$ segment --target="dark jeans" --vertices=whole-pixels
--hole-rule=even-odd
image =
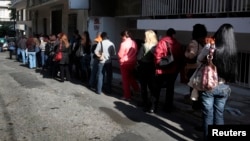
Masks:
[[[83,57],[76,57],[74,58],[75,72],[73,70],[71,75],[73,76],[74,73],[74,77],[81,80],[82,78],[81,63],[81,58]]]
[[[153,94],[154,86],[155,82],[154,84],[155,70],[154,63],[141,63],[138,68],[139,80],[141,88],[141,94],[142,98],[143,106],[147,107],[151,104],[149,100],[149,98],[153,98],[151,97]],[[149,93],[148,91],[149,88]]]
[[[36,53],[36,62],[37,60],[36,64],[37,62],[37,67],[41,67],[42,66],[41,59],[41,51],[37,52]]]
[[[69,82],[70,79],[69,66],[68,64],[61,64],[59,65],[60,67],[60,77],[62,82],[64,82],[65,72],[66,74],[66,80],[68,80]]]
[[[81,65],[81,69],[82,77],[83,81],[87,81],[85,82],[89,81],[90,75],[90,59],[91,59],[90,55],[86,55],[82,57],[80,61]]]
[[[52,64],[50,64],[51,68],[50,71],[51,69],[51,77],[54,78],[57,76],[57,72],[59,71],[59,63],[55,61],[51,61],[50,63]]]
[[[13,50],[9,50],[9,58],[12,59],[12,56],[14,51]]]
[[[104,78],[105,88],[104,88],[107,93],[112,93],[112,82],[113,76],[112,63],[105,63],[104,66],[103,70]]]

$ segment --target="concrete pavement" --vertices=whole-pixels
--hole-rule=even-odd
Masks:
[[[48,109],[55,111],[53,112],[61,111],[65,116],[59,114],[60,118],[65,118],[66,120],[73,115],[72,112],[79,112],[77,115],[78,118],[73,120],[77,123],[84,123],[88,120],[89,127],[93,128],[95,132],[91,133],[89,136],[95,135],[96,137],[99,133],[96,129],[101,129],[100,125],[104,124],[105,126],[110,124],[100,122],[105,121],[101,118],[107,115],[112,119],[107,119],[108,122],[116,123],[112,129],[116,129],[121,127],[124,128],[123,134],[119,135],[119,139],[113,139],[116,140],[122,141],[121,138],[135,140],[135,137],[130,135],[135,132],[138,137],[142,137],[144,138],[137,141],[156,140],[197,140],[202,136],[202,132],[194,131],[193,126],[200,125],[201,121],[200,112],[194,111],[192,110],[191,105],[185,102],[184,97],[188,92],[188,88],[186,85],[179,83],[178,79],[176,83],[175,105],[178,109],[172,114],[167,114],[160,110],[157,114],[147,114],[135,106],[136,101],[128,102],[118,99],[122,96],[121,77],[119,73],[114,73],[114,79],[113,83],[114,87],[114,93],[111,95],[96,95],[88,89],[77,83],[71,83],[67,82],[63,83],[56,83],[56,81],[52,79],[42,79],[43,77],[39,73],[35,73],[35,70],[31,70],[21,66],[15,61],[5,59],[1,67],[2,69],[13,68],[12,71],[17,73],[11,73],[11,77],[17,78],[15,80],[22,86],[15,88],[22,89],[26,89],[22,87],[27,85],[23,75],[19,78],[20,74],[33,74],[25,76],[28,78],[34,75],[28,84],[32,84],[32,88],[38,85],[42,87],[49,87],[47,91],[39,87],[35,89],[41,91],[40,93],[33,93],[29,94],[23,93],[22,95],[27,96],[30,100],[30,96],[34,96],[32,102],[36,101],[36,105],[45,105],[43,106],[38,106],[36,111],[41,112],[43,111],[45,115],[42,119],[48,118],[49,122],[51,117],[48,114]],[[249,90],[232,86],[233,92],[228,102],[225,114],[226,124],[232,123],[237,124],[250,124],[247,123],[249,115],[248,109],[249,105],[249,95],[248,97]],[[100,119],[92,123],[90,119],[96,119],[96,114],[90,114],[94,111],[98,111]],[[52,130],[57,132],[57,130],[46,124],[46,133]],[[12,92],[5,95],[14,94],[20,95],[20,93]],[[164,100],[164,90],[163,88],[161,96]],[[76,137],[78,130],[70,137]],[[38,82],[43,82],[46,86],[41,86]],[[82,119],[85,113],[87,115],[86,119]],[[114,136],[114,133],[105,133],[108,134]],[[44,103],[44,101],[50,102],[51,103]],[[67,101],[67,106],[65,105],[65,101]],[[102,129],[100,133],[104,134]],[[19,72],[23,69],[23,73]],[[59,91],[63,87],[63,91]],[[69,127],[73,125],[69,123]],[[48,107],[48,104],[53,107]],[[86,113],[86,108],[89,109]],[[96,123],[99,125],[95,127]],[[9,81],[5,81],[6,84]],[[61,122],[65,122],[62,119]],[[86,128],[84,125],[82,128]],[[24,127],[20,127],[21,130]],[[121,114],[124,116],[119,116]],[[50,123],[55,123],[54,121]]]
[[[13,59],[8,59],[8,52],[0,54],[0,78],[1,82],[0,92],[0,140],[12,141],[13,140],[27,140],[38,141],[42,140],[53,141],[86,141],[90,140],[107,141],[151,141],[155,140],[160,141],[179,141],[183,140],[188,141],[199,141],[202,137],[202,132],[195,131],[193,127],[194,123],[188,118],[183,118],[183,113],[177,112],[170,114],[160,113],[154,114],[144,113],[140,107],[135,106],[135,101],[125,101],[120,99],[122,95],[121,87],[115,87],[115,91],[112,95],[106,94],[98,95],[94,92],[83,85],[78,80],[66,81],[60,84],[56,79],[46,78],[44,74],[40,73],[40,69],[30,69]]]

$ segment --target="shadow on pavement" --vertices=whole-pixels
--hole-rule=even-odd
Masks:
[[[129,119],[134,122],[142,122],[150,125],[164,132],[173,138],[174,138],[179,141],[186,140],[197,140],[195,141],[201,140],[199,133],[195,133],[191,126],[189,125],[185,125],[188,123],[183,123],[187,121],[183,121],[183,119],[173,114],[165,115],[165,117],[164,117],[167,121],[165,121],[153,114],[151,114],[145,113],[140,110],[138,110],[138,108],[132,106],[124,103],[123,102],[115,101],[114,103],[116,108],[124,114]],[[179,127],[174,125],[175,124],[179,124],[181,126]],[[173,125],[169,124],[168,121],[167,123],[168,119],[170,123],[173,123]],[[112,115],[110,115],[111,117],[112,119]]]

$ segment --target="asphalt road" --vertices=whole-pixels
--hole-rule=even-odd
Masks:
[[[191,141],[200,141],[203,133],[194,130],[194,126],[200,123],[199,117],[195,118],[191,118],[182,112],[176,111],[170,114],[160,112],[157,114],[149,114],[142,111],[142,109],[136,106],[136,101],[128,102],[120,100],[122,91],[116,87],[112,95],[101,94],[103,95],[98,95],[81,84],[76,81],[70,82],[66,81],[61,83],[54,79],[48,78],[44,78],[42,74],[37,70],[28,68],[15,60],[15,55],[12,60],[8,59],[8,52],[0,52],[0,137],[0,141],[180,141],[184,140]]]

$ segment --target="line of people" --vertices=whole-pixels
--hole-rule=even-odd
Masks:
[[[87,86],[92,89],[94,88],[97,94],[101,94],[103,90],[107,93],[112,93],[112,67],[112,59],[116,58],[116,51],[114,43],[110,41],[106,32],[99,32],[96,38],[93,43],[91,42],[88,31],[84,31],[80,36],[78,30],[75,30],[73,36],[69,39],[66,34],[60,33],[56,35],[52,34],[48,36],[44,35],[37,36],[31,36],[27,38],[23,36],[19,39],[17,43],[18,49],[20,53],[17,54],[17,60],[23,63],[23,65],[27,66],[31,69],[40,69],[42,73],[46,74],[53,78],[58,79],[58,77],[60,82],[64,82],[66,76],[66,81],[71,81],[72,78],[77,79],[84,83]],[[62,59],[58,61],[54,60],[55,55],[59,52],[62,52]],[[97,56],[101,48],[104,59],[101,62]],[[105,81],[105,88],[103,88],[103,84]]]
[[[130,101],[133,94],[140,94],[141,96],[143,109],[147,112],[154,113],[158,111],[159,107],[159,100],[162,88],[166,88],[165,101],[163,108],[167,113],[171,112],[175,110],[174,101],[174,96],[175,82],[179,74],[183,70],[185,78],[188,80],[192,75],[199,63],[200,54],[204,55],[205,38],[208,34],[205,26],[197,23],[193,28],[192,38],[187,47],[183,49],[180,43],[175,38],[176,31],[172,28],[168,29],[165,37],[158,39],[155,31],[151,30],[146,30],[144,36],[144,43],[138,43],[133,39],[131,33],[126,30],[121,32],[121,42],[117,54],[115,45],[108,37],[107,32],[99,32],[92,43],[89,36],[89,32],[84,31],[81,36],[77,30],[74,33],[73,37],[69,39],[66,34],[62,33],[56,35],[33,37],[27,39],[23,36],[18,42],[18,46],[21,51],[23,65],[28,63],[29,68],[37,68],[36,53],[40,52],[40,61],[42,70],[48,70],[52,78],[56,77],[59,71],[60,77],[60,81],[64,82],[66,75],[66,80],[71,81],[72,77],[76,78],[84,82],[87,87],[94,90],[98,94],[104,92],[110,94],[112,90],[113,67],[112,60],[118,57],[122,79],[123,96],[122,99]],[[208,129],[208,125],[219,124],[224,124],[224,120],[223,113],[227,98],[230,94],[230,88],[227,82],[234,82],[237,74],[237,52],[233,30],[233,26],[229,24],[223,24],[215,33],[213,36],[216,42],[216,49],[213,61],[217,67],[220,80],[224,80],[213,91],[205,91],[199,92],[199,101],[193,103],[193,109],[202,109],[202,116],[203,120],[202,127],[204,131],[204,139],[207,139]],[[166,68],[160,68],[158,65],[162,57],[166,56],[169,52],[173,53],[174,60],[173,64]],[[62,52],[62,59],[58,62],[54,60],[54,55],[60,51]],[[137,71],[137,77],[134,72],[135,67]],[[40,50],[36,52],[36,47]]]

